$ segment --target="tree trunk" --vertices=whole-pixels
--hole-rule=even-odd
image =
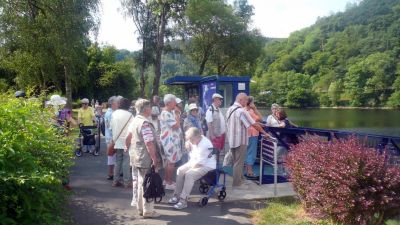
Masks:
[[[66,107],[70,109],[72,108],[72,83],[71,78],[70,69],[66,62],[64,61],[63,65],[64,67],[65,85],[65,89],[67,101]]]
[[[228,65],[228,64],[229,63],[218,66],[218,75],[223,75],[225,72]]]
[[[205,65],[209,58],[209,50],[207,50],[203,53],[205,54],[203,55],[199,69],[199,74],[200,76],[204,73]]]
[[[145,98],[145,88],[146,82],[145,77],[146,59],[145,50],[146,52],[146,47],[145,40],[143,40],[142,51],[142,60],[141,64],[140,79],[140,96],[143,98]]]
[[[164,46],[164,38],[166,23],[166,9],[167,5],[164,5],[161,13],[158,25],[157,40],[156,53],[155,64],[154,62],[155,75],[153,83],[153,87],[152,96],[158,95],[159,93],[159,86],[161,75],[161,59]]]

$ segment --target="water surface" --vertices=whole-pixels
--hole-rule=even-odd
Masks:
[[[305,127],[352,131],[356,131],[360,132],[387,135],[400,136],[400,110],[374,109],[285,109],[290,120],[299,126]],[[264,116],[270,114],[269,109],[259,109]]]

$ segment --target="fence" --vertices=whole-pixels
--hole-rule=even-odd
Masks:
[[[277,149],[279,144],[280,145],[290,150],[290,144],[295,144],[300,139],[309,135],[316,135],[326,139],[326,141],[330,141],[333,139],[338,139],[355,136],[362,140],[368,146],[376,149],[381,152],[385,150],[387,151],[389,159],[389,163],[393,165],[400,165],[400,137],[353,132],[343,131],[308,128],[281,128],[269,127],[265,130],[271,134],[272,138],[261,138],[260,141],[259,151],[260,161],[260,173],[259,184],[274,183],[274,192],[276,195],[276,184],[282,182],[286,182],[286,177],[282,176],[278,174],[278,168],[282,162],[278,162]],[[264,169],[267,164],[273,167],[273,175],[264,174]]]

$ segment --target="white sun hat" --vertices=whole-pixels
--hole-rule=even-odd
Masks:
[[[193,104],[190,104],[188,108],[189,108],[189,112],[190,111],[194,109],[198,109],[197,105],[195,103],[191,103]]]
[[[59,95],[53,95],[49,98],[51,99],[45,103],[48,105],[52,105],[54,106],[65,105],[66,103],[67,98],[66,100],[66,98],[62,97]]]

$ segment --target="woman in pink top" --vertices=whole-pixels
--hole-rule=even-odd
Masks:
[[[246,168],[246,176],[250,179],[254,179],[258,178],[254,175],[253,169],[253,166],[255,162],[256,158],[257,151],[257,147],[259,132],[252,126],[248,128],[249,139],[249,143],[247,149],[247,154],[245,162]],[[262,120],[262,116],[254,104],[254,98],[251,96],[249,96],[246,108],[253,120],[257,122],[261,122]]]

